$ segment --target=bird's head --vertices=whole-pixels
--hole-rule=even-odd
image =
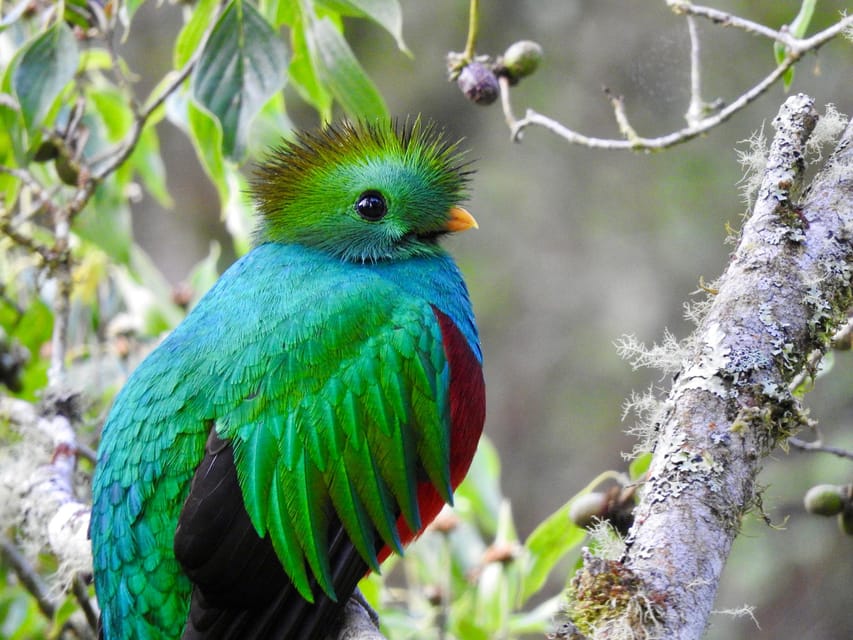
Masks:
[[[389,260],[434,254],[440,251],[437,242],[442,235],[478,226],[473,217],[458,204],[464,199],[469,171],[458,150],[458,143],[447,143],[440,129],[419,119],[403,124],[382,121],[358,124],[342,123],[311,133],[303,133],[275,148],[257,169],[251,182],[252,192],[260,217],[255,242],[277,242],[298,244],[319,249],[344,260],[359,262]]]

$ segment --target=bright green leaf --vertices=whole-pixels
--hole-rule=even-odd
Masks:
[[[190,101],[186,105],[190,136],[192,142],[203,167],[219,193],[220,202],[223,206],[229,200],[229,192],[225,167],[225,161],[222,151],[222,130],[218,120],[201,107]]]
[[[810,23],[813,16],[817,0],[803,0],[799,11],[793,22],[789,26],[789,32],[794,36],[798,38],[804,37],[808,29]]]
[[[78,50],[76,41],[71,31],[64,22],[60,21],[30,42],[26,47],[15,68],[12,77],[13,90],[18,99],[27,129],[32,132],[41,125],[62,90],[72,79],[77,69],[78,61]]]
[[[388,117],[388,112],[384,100],[355,57],[347,42],[328,17],[312,21],[306,33],[308,48],[319,79],[351,118],[356,119],[363,118]]]
[[[201,45],[202,39],[220,3],[219,0],[200,0],[194,8],[190,19],[186,21],[175,42],[174,59],[175,68],[180,69],[186,64]]]
[[[82,71],[88,71],[107,70],[113,68],[113,61],[108,51],[102,48],[92,47],[82,51],[80,55],[79,66]]]
[[[132,126],[134,118],[128,104],[127,97],[115,87],[109,84],[88,90],[88,96],[100,116],[109,142],[115,142],[122,139]]]
[[[308,37],[304,28],[304,23],[300,18],[291,24],[291,37],[292,57],[288,72],[291,81],[301,97],[318,111],[320,117],[324,122],[332,119],[332,95],[323,87],[317,74],[308,45]]]
[[[19,113],[7,105],[0,105],[0,164],[6,167],[13,167],[17,165],[15,149],[17,145],[13,136],[19,132]],[[18,178],[3,171],[0,175],[0,199],[7,209],[13,209],[21,183]]]
[[[524,602],[540,589],[555,566],[568,552],[582,543],[586,536],[585,530],[572,522],[569,513],[573,500],[589,491],[592,487],[587,487],[538,525],[525,542],[524,546],[528,554],[528,563],[520,601]]]
[[[49,307],[39,299],[35,297],[27,307],[23,315],[17,323],[15,330],[11,332],[10,337],[17,338],[20,343],[29,350],[31,354],[38,354],[41,347],[44,343],[50,340],[53,328],[53,315]]]
[[[646,452],[641,454],[632,460],[629,465],[629,476],[632,481],[637,481],[648,471],[652,458],[652,452]]]
[[[500,461],[496,449],[488,438],[483,438],[478,445],[478,449],[465,480],[460,484],[455,493],[456,508],[460,511],[468,511],[473,514],[482,529],[490,535],[494,535],[498,527],[498,515],[503,499],[499,485],[500,467]]]
[[[805,36],[813,15],[816,3],[816,0],[803,0],[798,14],[788,27],[789,34],[797,38],[801,38]],[[784,44],[775,41],[774,46],[774,56],[777,64],[781,64],[785,59],[787,55],[787,50]],[[790,67],[783,75],[783,84],[786,91],[790,88],[794,77],[794,68]]]
[[[343,15],[354,15],[368,18],[384,28],[395,40],[399,49],[404,52],[410,53],[403,39],[402,30],[402,12],[398,0],[320,0],[320,4],[325,5]]]
[[[287,54],[283,43],[263,17],[250,3],[232,0],[218,21],[206,43],[193,75],[191,85],[193,98],[220,121],[222,129],[222,148],[225,155],[232,159],[239,159],[243,156],[251,120],[269,98],[283,87],[286,80]]]

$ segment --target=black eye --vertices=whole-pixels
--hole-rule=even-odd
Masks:
[[[357,213],[363,218],[368,221],[378,221],[386,215],[387,211],[387,205],[383,196],[378,191],[367,191],[360,195],[357,200],[355,206]]]

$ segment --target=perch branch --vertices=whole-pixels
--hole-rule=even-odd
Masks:
[[[810,356],[815,350],[825,354],[834,331],[845,322],[851,299],[851,261],[853,257],[853,125],[848,125],[840,143],[801,200],[805,145],[817,119],[811,98],[800,94],[787,99],[773,123],[776,132],[756,202],[708,313],[694,336],[694,352],[675,380],[667,398],[649,472],[618,569],[639,579],[636,600],[657,603],[650,615],[637,619],[622,611],[606,621],[606,629],[630,628],[636,637],[663,637],[679,640],[699,639],[706,628],[723,567],[742,519],[758,501],[756,478],[765,457],[806,420],[788,385],[805,368],[813,366]]]

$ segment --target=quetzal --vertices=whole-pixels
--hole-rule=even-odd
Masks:
[[[108,639],[205,638],[323,638],[361,577],[408,542],[433,519],[467,472],[483,427],[485,407],[481,349],[466,287],[454,261],[438,244],[443,235],[477,226],[473,217],[461,207],[469,172],[457,148],[433,125],[417,120],[405,123],[339,124],[283,142],[257,169],[250,184],[260,221],[252,250],[227,270],[187,317],[135,370],[117,397],[104,426],[93,483],[93,505],[90,529],[103,636]]]

